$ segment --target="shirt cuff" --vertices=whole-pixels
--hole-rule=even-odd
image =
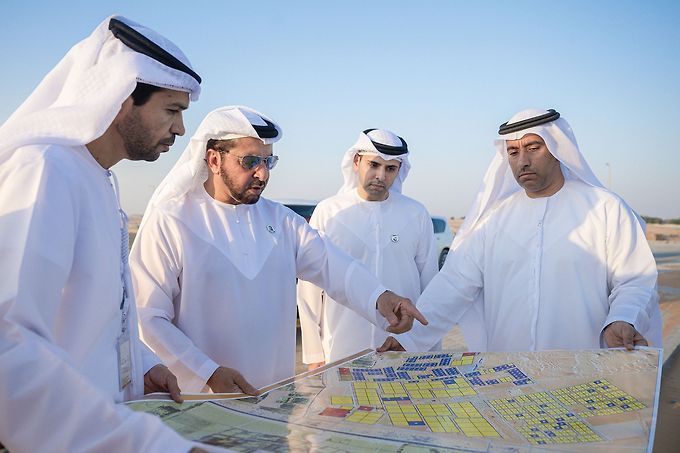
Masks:
[[[377,305],[378,298],[384,293],[389,290],[385,287],[381,285],[371,294],[369,299],[375,308],[373,312],[373,319],[368,320],[385,332],[389,325],[386,319],[379,311]]]
[[[646,332],[649,327],[649,317],[645,310],[630,305],[628,306],[612,306],[602,328],[602,332],[610,324],[616,321],[623,321],[633,325],[638,332]]]
[[[207,382],[213,374],[219,367],[217,363],[209,359],[201,366],[197,372],[197,378],[192,379],[191,386],[194,388],[201,388],[207,386]]]

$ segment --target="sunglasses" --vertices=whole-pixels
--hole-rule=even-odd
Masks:
[[[251,170],[255,168],[264,163],[265,167],[269,170],[272,170],[276,165],[278,161],[279,157],[274,155],[264,157],[256,155],[252,155],[238,156],[230,154],[227,152],[225,152],[238,160],[241,167],[247,170]]]

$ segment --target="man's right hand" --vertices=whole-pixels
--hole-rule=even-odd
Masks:
[[[394,337],[388,336],[383,345],[376,349],[377,352],[398,351],[406,351],[402,346]]]
[[[312,363],[308,364],[308,371],[311,371],[321,367],[325,365],[325,362],[315,362],[317,363]]]
[[[381,315],[386,319],[389,325],[386,329],[388,332],[397,334],[409,331],[412,327],[414,318],[424,325],[429,323],[412,302],[408,299],[400,296],[388,290],[382,293],[378,298],[376,302],[376,307]]]
[[[215,371],[209,379],[208,378],[207,384],[214,393],[243,393],[251,395],[258,395],[260,392],[251,385],[245,379],[237,370],[230,368],[220,366]]]

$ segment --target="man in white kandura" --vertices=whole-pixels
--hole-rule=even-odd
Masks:
[[[131,266],[139,307],[142,336],[177,376],[183,391],[256,392],[250,383],[259,388],[294,375],[296,330],[296,277],[312,281],[374,323],[385,325],[385,316],[393,331],[402,332],[410,328],[414,316],[425,322],[410,301],[387,291],[369,271],[321,237],[305,220],[284,206],[261,197],[278,156],[273,155],[273,143],[280,139],[282,129],[267,117],[247,107],[223,107],[207,115],[174,168],[157,189],[149,204],[131,252]]]
[[[0,283],[0,440],[10,451],[188,451],[194,446],[152,415],[134,412],[116,402],[137,398],[150,391],[169,391],[175,400],[180,400],[176,379],[140,341],[137,332],[137,319],[127,263],[127,221],[119,203],[116,181],[109,168],[122,159],[154,161],[169,148],[176,136],[184,133],[182,112],[200,93],[200,79],[182,52],[172,43],[151,30],[121,17],[107,18],[89,37],[74,46],[0,129],[0,268],[3,276]]]
[[[461,323],[470,350],[512,351],[558,349],[581,349],[643,345],[661,346],[661,325],[656,288],[657,270],[640,221],[623,200],[602,186],[579,151],[573,132],[567,122],[554,110],[526,110],[518,113],[500,127],[496,143],[497,153],[484,178],[481,191],[455,240],[444,266],[419,299],[418,307],[431,323],[425,328],[417,328],[395,340],[391,336],[379,350],[404,348],[408,351],[426,350],[442,338],[470,307]]]
[[[361,133],[358,140],[345,154],[341,164],[344,184],[336,195],[318,203],[309,223],[341,249],[362,262],[387,286],[412,300],[416,300],[438,270],[432,220],[425,207],[416,201],[401,194],[401,189],[410,169],[408,146],[402,138],[387,130],[370,129]],[[348,356],[364,349],[378,347],[386,340],[387,333],[331,299],[320,287],[302,280],[298,284],[298,304],[302,334],[303,361],[312,369]]]

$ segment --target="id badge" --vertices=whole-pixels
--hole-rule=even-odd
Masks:
[[[117,350],[118,354],[119,385],[121,391],[127,387],[131,382],[131,358],[130,341],[129,330],[126,329],[118,338]]]

